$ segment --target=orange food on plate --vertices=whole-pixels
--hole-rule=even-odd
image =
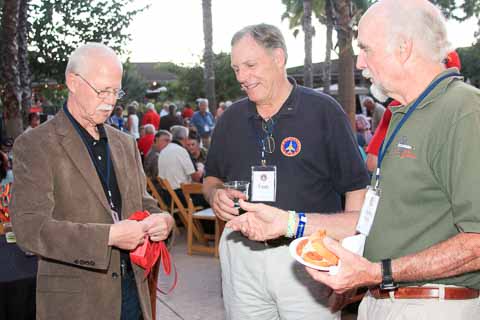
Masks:
[[[319,230],[311,235],[306,239],[301,240],[298,244],[296,248],[297,255],[301,257],[304,261],[323,267],[328,267],[333,266],[338,264],[338,257],[326,248],[323,243],[323,239],[326,235],[326,230]]]

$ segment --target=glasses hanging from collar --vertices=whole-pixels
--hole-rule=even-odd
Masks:
[[[275,140],[273,136],[273,131],[275,123],[275,121],[272,117],[268,119],[262,121],[262,128],[265,133],[265,136],[262,141],[264,151],[270,154],[273,154],[275,150]]]

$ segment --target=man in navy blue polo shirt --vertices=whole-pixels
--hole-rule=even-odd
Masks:
[[[287,77],[285,68],[287,53],[284,39],[277,27],[261,24],[246,27],[235,34],[232,40],[232,66],[238,81],[248,97],[237,102],[227,109],[218,122],[214,131],[206,165],[206,177],[204,181],[204,194],[219,218],[227,221],[239,215],[238,209],[234,207],[234,198],[246,198],[242,193],[223,189],[223,182],[238,180],[251,181],[250,201],[265,202],[286,210],[294,210],[298,212],[342,212],[341,194],[346,194],[345,211],[359,210],[363,201],[364,189],[369,180],[346,115],[336,101],[327,95],[297,85],[293,79]],[[340,315],[331,313],[326,306],[329,290],[310,279],[304,268],[294,262],[288,252],[289,239],[281,238],[263,244],[248,240],[238,233],[225,228],[220,245],[224,302],[228,319],[339,319]]]

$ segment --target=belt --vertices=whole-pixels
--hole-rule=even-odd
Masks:
[[[264,242],[266,247],[277,247],[286,245],[287,246],[294,240],[293,238],[281,237],[278,238],[269,240],[267,240]]]
[[[423,287],[401,287],[393,290],[395,299],[439,299],[441,288],[436,287],[421,286]],[[479,297],[479,290],[475,289],[460,287],[444,287],[444,300],[461,300],[474,299]],[[385,290],[376,287],[374,288],[370,288],[369,291],[372,296],[377,299],[386,299],[390,298],[389,291]]]

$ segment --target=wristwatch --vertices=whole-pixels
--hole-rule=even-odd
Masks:
[[[380,285],[380,289],[389,291],[394,290],[399,286],[394,282],[392,274],[391,261],[391,259],[385,259],[381,261],[382,279],[382,281]]]

